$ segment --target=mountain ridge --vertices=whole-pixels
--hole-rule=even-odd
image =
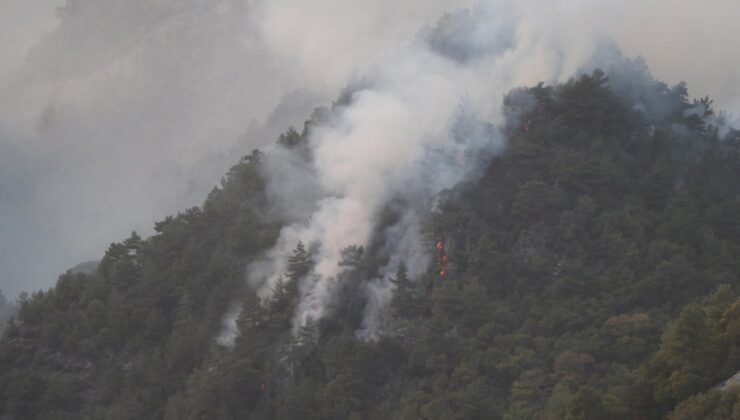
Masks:
[[[693,418],[740,414],[738,387],[718,393],[713,387],[740,369],[740,301],[738,297],[740,232],[737,228],[740,135],[715,114],[708,98],[690,101],[683,83],[671,88],[654,80],[638,62],[629,76],[597,70],[560,84],[515,89],[504,98],[507,150],[487,161],[480,176],[441,192],[435,207],[427,211],[420,246],[431,256],[435,242],[443,242],[450,269],[442,277],[433,258],[422,275],[412,278],[400,265],[393,279],[395,293],[379,319],[380,333],[369,341],[359,336],[371,298],[366,285],[392,257],[380,244],[345,244],[336,293],[323,318],[296,325],[295,312],[314,260],[312,245],[296,243],[285,270],[266,301],[244,282],[244,269],[273,247],[286,220],[274,211],[265,176],[266,155],[256,150],[232,168],[203,204],[157,223],[153,237],[142,239],[136,234],[110,246],[94,273],[66,272],[52,289],[20,298],[19,311],[0,339],[0,418],[344,419],[635,418]],[[345,104],[341,99],[329,110],[315,113],[302,132],[290,130],[277,140],[279,153],[310,162],[315,158],[308,147],[312,133]],[[240,308],[232,346],[216,342],[225,315],[235,302]],[[379,230],[404,213],[388,203]]]

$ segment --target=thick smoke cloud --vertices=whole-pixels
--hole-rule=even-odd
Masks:
[[[155,220],[199,203],[236,157],[271,142],[289,125],[300,126],[314,107],[332,98],[358,66],[450,6],[451,0],[430,6],[417,1],[400,13],[388,4],[356,7],[339,2],[320,2],[310,6],[301,2],[218,0],[199,1],[13,0],[0,4],[0,200],[0,288],[12,297],[20,291],[51,286],[59,273],[80,261],[99,258],[107,245],[128,235],[132,229],[147,235]],[[364,37],[382,24],[386,30],[372,37]]]
[[[740,52],[724,46],[737,35],[734,18],[740,14],[740,4],[732,0],[677,4],[668,0],[603,2],[579,0],[507,2],[503,1],[380,1],[372,2],[271,0],[144,1],[80,0],[11,0],[0,3],[0,265],[3,269],[0,286],[8,296],[51,285],[58,273],[82,260],[99,258],[106,245],[134,230],[147,234],[153,221],[199,202],[237,155],[271,142],[288,125],[300,126],[313,107],[327,101],[354,79],[372,82],[338,118],[337,126],[326,126],[325,140],[313,139],[315,148],[330,144],[342,124],[351,123],[352,136],[368,132],[353,113],[386,105],[402,109],[426,98],[412,90],[428,82],[407,75],[415,72],[442,80],[439,92],[449,90],[451,109],[428,111],[454,115],[462,101],[476,119],[497,124],[497,104],[508,87],[545,80],[562,80],[577,71],[607,37],[629,55],[643,54],[655,76],[670,83],[687,80],[693,96],[711,95],[717,107],[738,111]],[[324,197],[346,188],[332,179],[342,173],[328,170],[314,179],[325,191],[304,201],[310,215],[320,203],[327,212],[341,208]],[[424,145],[448,134],[455,117],[449,116],[423,133]],[[409,92],[398,93],[393,84],[404,84],[410,78]],[[364,233],[359,230],[346,239],[362,239]],[[328,152],[322,157],[327,161],[337,158]],[[397,64],[406,68],[388,73]],[[420,50],[419,39],[429,40]],[[398,191],[382,193],[385,199]]]
[[[277,244],[265,257],[248,267],[248,278],[267,302],[284,273],[288,257],[298,241],[306,243],[312,251],[314,270],[299,283],[300,297],[293,324],[295,329],[331,314],[338,292],[346,281],[342,250],[351,245],[366,247],[376,242],[389,259],[376,278],[367,278],[363,283],[368,301],[361,337],[374,337],[378,332],[392,292],[391,277],[401,262],[408,264],[410,278],[416,278],[426,270],[429,260],[421,225],[440,192],[474,176],[491,155],[503,149],[505,140],[494,125],[502,119],[501,107],[503,94],[517,85],[538,80],[557,80],[559,75],[569,74],[585,58],[556,47],[566,41],[545,30],[546,37],[520,29],[543,23],[536,16],[510,2],[481,3],[469,10],[455,10],[444,15],[436,24],[421,31],[410,41],[385,52],[352,85],[326,121],[314,127],[308,140],[314,166],[300,177],[300,188],[291,187],[293,181],[278,164],[267,165],[271,191],[291,193],[306,186],[304,180],[313,178],[317,195],[305,213],[283,229]],[[398,222],[380,228],[382,211],[396,198],[402,198],[405,204],[397,206]],[[231,312],[221,342],[228,342],[234,333],[234,316]],[[289,194],[281,199],[287,204],[292,198]]]
[[[315,161],[316,190],[321,192],[303,218],[283,229],[278,243],[263,260],[255,262],[248,270],[249,281],[258,287],[263,298],[267,299],[284,272],[287,258],[294,244],[301,240],[313,249],[315,270],[300,282],[301,300],[296,310],[294,328],[329,314],[342,280],[341,250],[348,245],[368,246],[372,242],[383,242],[391,259],[378,278],[365,280],[368,301],[364,327],[359,335],[373,337],[382,325],[384,311],[392,294],[390,277],[401,260],[410,263],[412,278],[423,272],[428,262],[428,251],[420,250],[423,238],[419,221],[438,192],[474,175],[475,164],[448,158],[469,152],[474,156],[484,157],[503,149],[503,140],[493,125],[501,121],[500,100],[505,92],[521,84],[560,81],[596,64],[615,66],[624,61],[631,69],[641,67],[620,59],[618,51],[611,48],[594,26],[586,27],[578,20],[578,7],[595,14],[603,13],[605,9],[590,10],[580,3],[550,4],[501,2],[480,2],[470,9],[455,10],[444,15],[435,25],[420,32],[414,41],[387,52],[360,79],[348,105],[337,108],[329,122],[312,133],[310,145]],[[404,207],[400,220],[385,231],[377,232],[380,214],[389,201],[398,196],[409,198],[418,204]],[[290,180],[272,184],[273,190],[287,191]],[[647,104],[652,113],[666,108],[668,104]],[[654,83],[645,68],[644,84]],[[482,118],[478,125],[489,128],[477,131],[475,122]],[[464,134],[456,135],[461,126]]]

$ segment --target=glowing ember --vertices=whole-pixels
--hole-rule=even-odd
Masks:
[[[445,250],[444,243],[441,241],[437,241],[435,245],[437,261],[439,270],[438,271],[440,277],[444,278],[447,272],[447,267],[448,257]]]

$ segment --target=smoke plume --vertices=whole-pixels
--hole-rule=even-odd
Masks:
[[[373,242],[388,257],[377,278],[366,278],[363,285],[367,300],[364,327],[358,334],[369,338],[377,335],[392,294],[391,277],[401,262],[409,266],[409,277],[416,278],[426,270],[429,262],[429,251],[424,245],[422,222],[431,210],[439,193],[463,181],[473,179],[490,156],[503,150],[505,143],[503,134],[496,128],[502,119],[501,107],[503,95],[515,86],[541,80],[554,81],[572,73],[585,58],[557,47],[566,42],[551,28],[532,34],[525,29],[542,24],[538,15],[529,15],[514,2],[479,3],[475,8],[456,10],[443,15],[436,24],[418,32],[414,39],[384,53],[351,83],[343,97],[332,109],[327,118],[312,129],[308,140],[312,165],[293,177],[285,176],[285,165],[268,161],[267,177],[278,202],[291,209],[305,209],[282,230],[277,244],[265,257],[248,267],[248,279],[266,302],[285,271],[288,257],[296,243],[303,242],[312,250],[314,269],[300,284],[300,302],[295,310],[294,329],[330,314],[343,279],[342,250],[351,245],[367,247]],[[381,213],[393,201],[398,218],[392,225],[381,226]],[[301,205],[290,205],[297,190],[316,192],[314,197],[299,196]]]
[[[733,0],[676,4],[670,0],[605,2],[578,0],[475,1],[429,0],[392,1],[196,0],[11,0],[0,3],[0,265],[4,268],[0,288],[8,295],[52,285],[57,274],[83,260],[98,259],[108,243],[126,237],[132,229],[148,235],[155,220],[199,203],[237,156],[272,142],[285,126],[299,126],[314,107],[328,101],[346,86],[353,86],[349,105],[333,110],[331,120],[312,135],[311,146],[326,167],[302,167],[313,177],[300,179],[283,160],[283,176],[275,165],[271,182],[276,203],[300,202],[300,206],[275,206],[291,223],[272,252],[249,271],[269,277],[288,249],[302,236],[321,244],[317,257],[328,262],[336,252],[324,233],[310,233],[317,227],[336,214],[356,213],[359,221],[336,245],[384,241],[399,247],[418,233],[419,219],[436,191],[476,173],[458,169],[453,151],[452,132],[457,119],[477,120],[475,131],[488,132],[500,124],[499,99],[512,86],[565,79],[583,67],[608,37],[628,56],[643,55],[657,78],[672,84],[686,79],[694,96],[711,95],[717,108],[738,112],[740,52],[723,46],[735,37],[740,4]],[[378,233],[377,214],[389,199],[414,192],[405,222]],[[351,149],[345,167],[335,162],[345,157],[327,149],[345,135],[368,156],[358,163]],[[379,108],[384,107],[431,125],[423,130],[407,126]],[[370,172],[367,183],[341,181],[356,163]],[[368,289],[387,296],[385,279],[368,279]],[[402,257],[412,267],[416,258],[411,251],[397,251],[386,272]],[[486,153],[495,153],[503,140],[485,133]],[[422,180],[432,186],[422,192],[402,184]],[[374,161],[388,172],[382,175],[362,163]],[[435,168],[433,178],[419,168],[423,162]],[[388,146],[397,149],[393,158],[381,154]],[[392,187],[370,197],[379,184]],[[364,204],[351,211],[353,199]],[[367,146],[371,136],[379,147]],[[387,123],[389,132],[374,126]],[[320,268],[329,274],[331,263]]]

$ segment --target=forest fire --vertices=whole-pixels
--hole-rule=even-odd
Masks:
[[[435,245],[437,261],[438,265],[438,271],[440,278],[444,278],[447,272],[447,267],[448,257],[446,253],[443,241],[437,241]]]

